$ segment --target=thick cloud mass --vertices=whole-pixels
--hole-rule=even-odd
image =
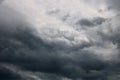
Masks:
[[[119,66],[120,68],[120,55],[119,57],[120,40],[119,36],[120,34],[119,29],[120,31],[119,23],[120,17],[118,11],[113,12],[106,10],[106,6],[110,6],[114,9],[118,9],[117,2],[119,0],[115,0],[113,4],[111,0],[110,0],[105,4],[106,1],[102,0],[100,2],[96,0],[75,0],[77,1],[71,0],[72,1],[66,0],[59,0],[61,1],[53,0],[49,1],[49,0],[4,0],[0,5],[0,80],[119,80],[120,71]],[[99,2],[99,6],[95,4]],[[115,16],[113,15],[118,14]]]

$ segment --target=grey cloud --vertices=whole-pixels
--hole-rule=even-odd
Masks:
[[[120,38],[119,37],[120,32],[119,31],[120,29],[119,24],[120,26],[119,22],[120,16],[118,15],[114,17],[110,20],[107,20],[104,25],[101,26],[101,28],[99,28],[98,33],[99,35],[100,33],[100,37],[101,36],[103,40],[111,41],[111,42],[119,47],[120,44],[119,43]],[[106,30],[106,32],[103,31]],[[105,30],[104,28],[105,26]]]
[[[40,78],[38,76],[42,72],[43,72],[49,75],[43,75],[43,80],[62,80],[62,77],[67,77],[74,80],[74,79],[87,80],[105,80],[109,77],[115,73],[119,72],[119,68],[119,63],[116,63],[103,60],[98,55],[92,54],[96,52],[91,52],[84,49],[86,48],[90,48],[94,46],[95,44],[98,48],[100,45],[93,42],[88,43],[84,42],[80,45],[71,47],[67,45],[67,48],[65,48],[66,44],[62,44],[61,42],[51,43],[49,43],[45,41],[39,37],[32,33],[35,31],[30,28],[32,27],[30,26],[35,27],[27,23],[23,17],[23,15],[7,7],[0,7],[0,14],[1,12],[0,19],[0,62],[14,65],[17,67],[21,67],[21,69],[20,74],[16,73],[11,73],[14,71],[10,71],[11,69],[6,70],[6,66],[2,67],[0,71],[0,74],[3,75],[3,76],[0,76],[0,79],[6,78],[4,76],[8,76],[8,78],[14,79],[21,78],[21,74],[26,74],[22,79],[22,80],[27,79],[36,79]],[[86,26],[93,26],[102,25],[105,20],[104,18],[94,18],[93,20],[83,19],[81,24],[79,25]],[[58,33],[60,35],[54,35],[61,38],[61,36],[70,41],[73,41],[74,39],[63,35],[65,35],[66,34]],[[103,36],[103,40],[105,34],[102,35],[102,30],[100,35],[97,34],[97,30],[96,29],[95,36],[95,41],[98,35],[99,36]],[[101,40],[97,42],[101,42],[101,46],[103,47],[103,44]],[[117,41],[116,39],[115,42],[119,43],[119,37]],[[91,34],[91,32],[89,37],[94,38]],[[24,72],[28,71],[32,73]],[[3,64],[0,64],[0,68],[1,66]],[[36,71],[37,73],[38,71],[37,75],[36,77]],[[52,33],[53,39],[54,37]],[[108,34],[105,35],[108,36]],[[107,38],[106,41],[108,41]],[[5,70],[2,69],[5,68]],[[9,66],[11,65],[6,65]],[[118,70],[114,70],[117,69],[118,69]]]
[[[1,3],[5,0],[0,0],[0,4]]]
[[[69,79],[69,78],[54,74],[50,73],[38,72],[34,72],[26,70],[21,69],[20,67],[12,64],[4,63],[0,63],[0,69],[1,71],[0,72],[1,76],[0,74],[0,79],[5,80],[11,80],[9,79],[16,80],[71,80],[73,79]]]
[[[83,26],[94,26],[94,23],[93,23],[87,19],[81,19],[83,20],[79,20],[81,21],[76,23],[79,24]]]
[[[111,9],[115,9],[115,10],[119,11],[120,5],[119,6],[120,0],[107,0],[108,7],[109,5]]]
[[[3,80],[11,80],[9,79],[14,80],[16,79],[19,80],[21,79],[19,75],[17,74],[13,74],[17,72],[18,71],[15,72],[8,68],[7,69],[8,66],[3,65],[5,64],[0,63],[0,79]],[[10,66],[10,65],[9,64],[9,66]]]
[[[28,34],[26,33],[28,32],[23,32],[18,34],[17,35],[17,36],[12,35],[15,43],[15,40],[20,40],[18,41],[22,44],[19,45],[17,42],[17,44],[10,41],[9,41],[10,39],[6,36],[1,39],[1,44],[3,44],[1,50],[1,54],[0,59],[1,59],[0,61],[14,64],[18,65],[27,69],[27,70],[36,71],[41,71],[50,73],[54,73],[59,74],[63,76],[66,76],[72,78],[76,78],[87,77],[85,76],[90,74],[85,71],[88,70],[102,70],[102,67],[104,70],[105,65],[103,65],[104,61],[103,63],[96,58],[96,56],[90,55],[84,52],[84,51],[79,53],[75,51],[65,53],[64,51],[62,52],[57,52],[53,49],[55,46],[44,44],[44,42],[40,42],[42,41],[40,39]],[[7,40],[7,44],[5,44],[6,42]],[[9,37],[11,38],[10,34]],[[91,63],[92,65],[88,64]],[[68,57],[71,56],[71,58]],[[89,59],[86,58],[90,57],[89,58]],[[97,64],[98,62],[99,64],[99,65]],[[80,61],[79,59],[80,57]],[[92,77],[94,77],[93,75]],[[8,38],[5,38],[6,37]],[[75,56],[76,55],[78,56]],[[69,67],[66,67],[67,66]],[[79,68],[80,67],[82,68]]]
[[[100,25],[107,20],[105,18],[97,17],[96,18],[90,19],[82,19],[75,23],[78,25],[90,27],[94,27],[98,25]]]
[[[93,78],[91,77],[96,78],[94,77],[98,76],[102,74],[95,75],[93,72],[93,75],[89,75],[92,73],[87,73],[87,71],[94,70],[103,70],[106,66],[106,63],[103,62],[97,58],[93,55],[88,53],[88,52],[83,51],[79,51],[80,53],[68,49],[67,51],[61,50],[63,51],[56,50],[56,46],[59,46],[60,45],[53,45],[51,44],[49,45],[44,42],[39,38],[32,34],[32,32],[28,30],[20,30],[20,29],[16,31],[18,32],[10,33],[6,33],[6,31],[0,32],[2,34],[0,40],[1,40],[0,53],[1,51],[0,58],[0,62],[4,62],[14,64],[22,67],[26,69],[26,70],[35,71],[45,72],[49,73],[53,73],[68,77],[73,78],[87,78],[87,76]],[[92,65],[88,64],[91,63]],[[103,65],[104,63],[105,65]]]

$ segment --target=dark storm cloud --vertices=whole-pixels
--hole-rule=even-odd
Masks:
[[[80,51],[78,52],[70,50],[65,52],[64,50],[61,52],[58,51],[56,47],[57,46],[59,46],[59,44],[57,45],[56,46],[51,44],[49,45],[44,42],[38,37],[37,37],[31,33],[33,32],[27,28],[25,29],[20,28],[12,29],[6,30],[9,25],[7,24],[3,25],[2,23],[1,27],[2,26],[0,34],[1,34],[0,37],[0,62],[4,62],[14,64],[22,67],[26,69],[26,70],[35,71],[40,71],[48,73],[53,73],[72,78],[93,78],[97,79],[97,78],[101,77],[101,73],[89,72],[91,70],[96,70],[100,71],[106,68],[106,63],[98,59],[95,55],[89,54],[87,53],[89,52]],[[12,26],[12,28],[17,26],[20,27],[22,24],[23,28],[27,26],[24,24],[19,23],[17,24]],[[68,57],[71,56],[73,57]],[[90,65],[91,64],[93,65]]]
[[[18,74],[14,74],[14,72],[6,67],[0,63],[0,79],[3,80],[20,80],[21,78]],[[10,66],[10,65],[9,64],[9,66]]]
[[[102,74],[90,73],[86,73],[89,72],[91,70],[102,70],[107,67],[105,62],[104,62],[100,60],[95,56],[91,54],[86,54],[89,52],[83,52],[85,51],[79,53],[75,51],[72,51],[72,54],[73,55],[69,54],[71,53],[71,51],[70,51],[66,53],[64,52],[60,53],[62,52],[57,53],[53,48],[55,48],[55,46],[45,44],[45,43],[41,41],[42,40],[34,36],[28,32],[27,31],[23,32],[24,31],[19,31],[15,34],[12,34],[12,36],[9,32],[9,35],[2,33],[4,36],[1,35],[1,47],[0,52],[1,52],[0,56],[0,60],[1,62],[5,62],[15,64],[23,67],[28,70],[35,71],[40,71],[50,73],[54,73],[59,74],[63,76],[66,76],[72,78],[79,78],[94,77],[99,76]],[[70,59],[68,55],[69,55],[74,56],[71,58]],[[78,56],[75,56],[76,55]],[[65,57],[62,57],[63,56]],[[93,75],[90,75],[91,74]]]
[[[54,74],[71,78],[72,79],[92,80],[107,80],[107,77],[111,75],[113,71],[118,72],[116,69],[116,71],[114,70],[115,68],[119,69],[117,64],[112,63],[101,59],[102,58],[96,55],[91,52],[84,50],[84,48],[88,48],[91,47],[97,44],[88,43],[88,44],[83,42],[83,43],[82,47],[81,45],[76,47],[71,47],[63,49],[64,46],[66,46],[66,44],[62,45],[59,42],[55,44],[49,43],[49,44],[43,40],[39,37],[32,33],[35,31],[31,29],[31,26],[33,27],[33,26],[26,23],[25,18],[24,20],[23,15],[16,11],[10,8],[3,6],[1,7],[0,8],[0,62],[2,63],[6,63],[18,66],[22,68],[23,70],[27,70],[33,72],[43,72],[51,74],[53,73]],[[4,68],[7,66],[0,66],[0,76],[1,74],[0,79],[6,79],[5,76],[9,78],[10,79],[14,79],[21,78],[20,74],[17,74],[17,72],[11,73],[13,72],[9,69]],[[84,19],[79,22],[80,25],[85,26],[91,26],[101,25],[104,21],[105,23],[105,19],[101,18],[96,18],[92,20]],[[47,79],[50,80],[54,79],[59,80],[57,77],[53,77],[48,75],[44,75],[48,77]],[[59,36],[62,36],[62,34],[59,34]],[[119,38],[118,41],[115,41],[119,43]],[[66,39],[70,40],[69,38]],[[14,68],[13,66],[12,70]],[[30,74],[29,74],[30,76],[32,75]]]

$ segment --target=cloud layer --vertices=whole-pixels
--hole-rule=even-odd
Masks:
[[[53,0],[52,1],[46,0],[13,0],[9,1],[5,0],[0,4],[0,79],[5,80],[13,79],[22,80],[112,80],[119,79],[119,70],[120,72],[119,65],[120,67],[119,56],[120,41],[119,34],[119,21],[120,17],[119,16],[119,12],[114,11],[114,9],[118,9],[117,0],[114,1],[110,0],[106,3],[102,0],[99,5],[92,5],[99,2],[96,0],[77,0],[72,2],[68,0],[59,0],[61,1]],[[110,5],[113,9],[113,11],[107,9]]]

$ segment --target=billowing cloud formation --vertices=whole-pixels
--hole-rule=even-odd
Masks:
[[[49,1],[49,0],[5,0],[0,6],[0,79],[5,80],[13,79],[22,80],[112,80],[119,79],[119,65],[120,67],[119,56],[120,41],[119,34],[119,14],[116,17],[110,16],[115,14],[104,10],[106,6],[109,6],[104,4],[104,1],[100,1],[100,5],[94,5],[97,7],[91,6],[98,2],[95,0],[88,0],[90,1],[77,0],[72,2],[68,0],[60,0],[59,2],[56,0]],[[99,13],[99,9],[103,9],[101,13]],[[52,5],[52,3],[56,3]],[[88,3],[90,4],[88,7]]]

